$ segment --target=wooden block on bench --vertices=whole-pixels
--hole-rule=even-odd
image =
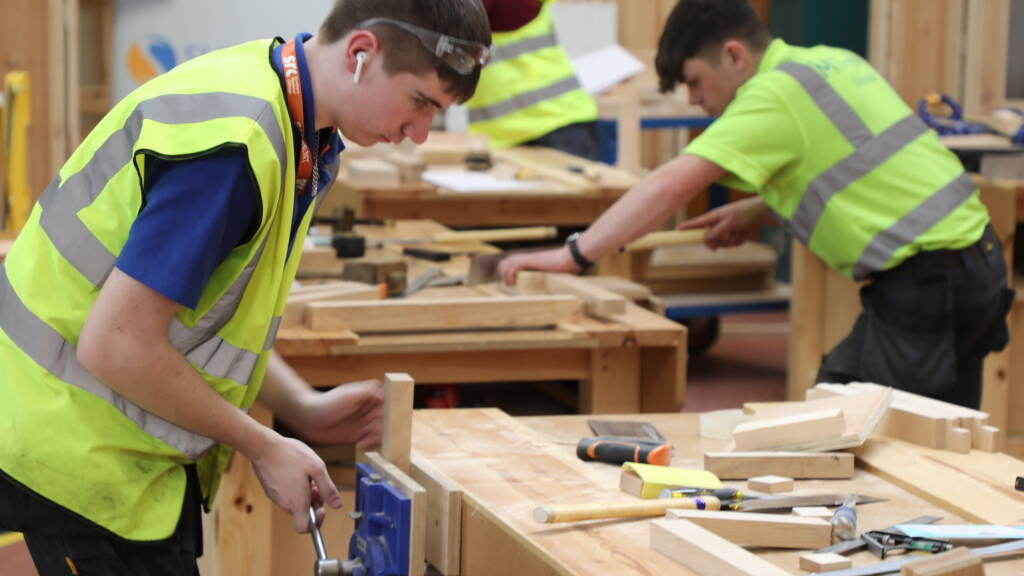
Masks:
[[[768,493],[773,493],[792,492],[795,481],[791,478],[779,476],[763,476],[748,479],[748,489]]]
[[[704,455],[704,469],[712,472],[721,479],[746,479],[767,475],[775,475],[801,479],[845,479],[852,478],[854,473],[854,456],[847,452],[829,452],[821,453],[799,452],[780,452],[709,452]]]

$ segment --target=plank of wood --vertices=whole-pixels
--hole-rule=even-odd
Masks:
[[[386,288],[382,289],[381,285],[372,285],[359,282],[352,282],[344,281],[326,285],[316,290],[307,290],[302,293],[289,295],[282,318],[281,328],[298,326],[303,324],[307,303],[321,301],[360,300],[382,300],[386,292]]]
[[[702,576],[788,576],[788,572],[719,536],[713,532],[687,520],[656,520],[651,523],[650,536],[650,546],[659,552],[698,574]]]
[[[721,479],[747,479],[764,475],[776,475],[802,479],[842,479],[854,477],[854,458],[851,453],[843,452],[809,453],[805,452],[709,452],[704,455],[704,469],[713,472]]]
[[[307,323],[314,330],[332,330],[347,329],[359,332],[429,331],[552,326],[564,318],[580,310],[580,301],[573,296],[530,296],[499,298],[465,298],[446,300],[407,300],[403,301],[311,303]]]
[[[460,571],[462,500],[462,488],[422,456],[413,456],[411,462],[411,477],[425,488],[427,494],[425,555],[428,563],[445,576],[458,575]]]
[[[790,449],[794,446],[806,443],[811,440],[820,441],[829,440],[836,441],[841,438],[846,428],[846,420],[842,409],[837,407],[773,418],[769,418],[742,423],[735,428],[732,438],[737,450],[745,451],[775,449]]]
[[[810,517],[826,519],[830,520],[833,517],[834,513],[831,509],[823,506],[813,506],[809,507],[794,507],[792,510],[793,515],[800,517]]]
[[[575,296],[582,301],[584,311],[591,316],[613,319],[626,313],[626,299],[615,293],[590,283],[584,278],[567,274],[546,274],[545,283],[547,291],[554,294],[566,294]]]
[[[773,475],[761,476],[749,479],[747,485],[748,489],[771,494],[786,492],[791,492],[794,486],[794,482],[793,478]]]
[[[900,566],[900,576],[985,576],[984,564],[981,556],[966,548],[961,547],[937,555],[926,557]]]
[[[892,389],[878,386],[874,389],[865,390],[865,394],[854,394],[795,403],[774,408],[763,408],[748,424],[753,424],[760,421],[838,408],[842,408],[846,421],[845,432],[838,438],[819,438],[809,437],[800,442],[789,445],[772,446],[772,450],[812,451],[816,452],[837,450],[859,446],[875,428],[893,399]]]
[[[969,454],[957,454],[943,450],[931,449],[884,437],[872,437],[854,452],[861,466],[881,477],[937,505],[974,522],[986,524],[1024,524],[1024,492],[1012,491],[1011,478],[1020,473],[1021,462],[1011,456],[974,451]]]
[[[385,377],[384,394],[384,416],[381,454],[407,475],[410,470],[411,436],[414,386],[414,381],[408,374],[400,373],[386,373]]]
[[[724,512],[720,511],[671,509],[666,512],[666,518],[688,520],[740,546],[803,549],[815,549],[827,546],[831,543],[831,524],[821,518],[808,518],[773,514]]]
[[[852,559],[833,553],[808,553],[800,556],[800,569],[809,572],[822,572],[850,568],[852,565]]]
[[[412,500],[410,523],[412,531],[410,538],[409,565],[407,572],[410,576],[422,576],[425,572],[426,516],[427,497],[425,489],[405,473],[377,452],[366,452],[365,458],[379,474]]]

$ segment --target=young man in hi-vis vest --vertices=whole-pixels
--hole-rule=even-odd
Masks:
[[[382,392],[379,381],[353,383],[321,392],[312,389],[271,350],[314,210],[332,180],[344,139],[369,147],[377,142],[424,141],[435,113],[472,96],[489,53],[490,29],[479,0],[338,0],[316,36],[254,41],[200,56],[144,84],[119,102],[77,149],[43,193],[0,270],[0,530],[22,531],[40,575],[144,574],[193,576],[201,549],[200,504],[209,504],[233,449],[248,457],[269,499],[293,516],[296,531],[305,532],[311,503],[322,521],[325,504],[338,509],[343,503],[320,458],[307,445],[256,423],[246,412],[257,399],[305,441],[373,446],[381,440]]]
[[[782,219],[796,238],[833,268],[854,280],[867,282],[860,292],[864,310],[849,336],[822,360],[818,382],[874,382],[970,407],[980,404],[982,360],[989,352],[1002,349],[1009,340],[1005,318],[1012,300],[1000,245],[990,226],[988,214],[964,168],[867,62],[849,51],[823,46],[802,49],[772,38],[746,0],[680,0],[668,19],[661,38],[656,63],[663,92],[685,83],[692,102],[719,119],[690,143],[680,156],[655,170],[582,233],[571,237],[561,249],[510,257],[500,265],[504,280],[511,283],[520,269],[575,272],[662,224],[715,181],[754,195],[683,223],[681,228],[706,228],[706,244],[712,248],[739,245],[767,218]]]

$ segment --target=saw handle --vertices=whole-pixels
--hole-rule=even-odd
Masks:
[[[597,461],[619,465],[625,462],[633,462],[664,466],[671,464],[672,446],[666,442],[653,441],[649,442],[630,438],[608,437],[584,437],[578,444],[576,451],[578,457],[585,461]]]
[[[712,496],[700,496],[702,497],[648,500],[629,502],[589,504],[562,506],[544,506],[535,508],[533,512],[534,520],[541,523],[554,523],[613,518],[634,518],[662,516],[669,508],[708,510],[721,510],[721,500]]]

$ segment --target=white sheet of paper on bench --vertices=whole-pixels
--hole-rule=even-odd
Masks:
[[[498,178],[489,173],[483,172],[452,170],[427,170],[422,175],[422,179],[431,184],[458,193],[477,193],[546,190],[550,185],[543,181],[529,180],[519,180],[504,178]]]

